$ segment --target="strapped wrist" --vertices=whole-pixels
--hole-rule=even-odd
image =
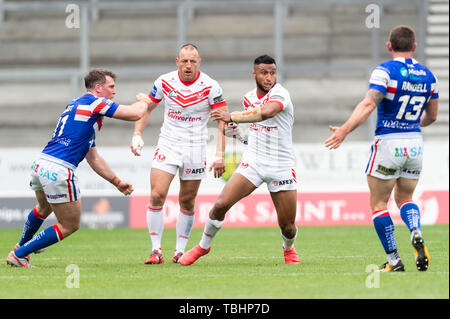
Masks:
[[[119,187],[117,186],[119,185],[121,181],[120,178],[119,178],[116,176],[114,176],[111,182],[115,187]]]

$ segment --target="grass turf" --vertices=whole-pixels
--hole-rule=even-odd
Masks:
[[[413,251],[409,241],[409,233],[403,224],[396,227],[398,249],[407,270],[402,273],[379,273],[365,272],[369,265],[374,264],[378,266],[385,262],[385,255],[374,229],[370,226],[326,227],[300,227],[296,245],[301,261],[301,265],[285,265],[281,247],[281,239],[278,228],[223,228],[214,239],[211,252],[189,267],[171,263],[175,242],[175,229],[165,229],[163,239],[164,265],[143,265],[150,252],[150,241],[146,229],[130,229],[98,230],[83,229],[39,255],[30,255],[34,269],[23,269],[8,267],[4,261],[0,268],[0,298],[77,298],[88,299],[117,298],[170,299],[174,298],[227,299],[318,299],[415,298],[449,299],[449,225],[423,226],[423,234],[431,256],[430,270],[424,272],[417,271],[414,264]],[[1,255],[5,257],[20,237],[20,230],[0,230]],[[79,288],[67,288],[66,281],[73,272],[67,267],[72,264],[78,265],[80,273]],[[198,243],[203,229],[193,229],[188,248]],[[379,274],[379,288],[368,288],[366,282],[374,282]]]

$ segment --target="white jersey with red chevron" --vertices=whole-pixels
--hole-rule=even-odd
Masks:
[[[249,130],[248,146],[245,152],[247,158],[251,158],[258,162],[273,166],[285,165],[295,167],[295,157],[292,145],[292,132],[294,120],[294,108],[288,91],[281,85],[281,84],[276,83],[268,93],[263,96],[258,96],[256,88],[245,94],[243,101],[243,105],[245,109],[263,105],[269,102],[277,102],[283,110],[273,117],[260,122],[249,124]]]
[[[219,107],[226,106],[226,103],[222,96],[222,89],[217,82],[204,73],[199,71],[196,79],[191,82],[185,82],[180,79],[178,71],[174,71],[169,73],[161,75],[155,82],[152,90],[149,96],[153,102],[158,103],[164,99],[165,104],[164,121],[161,129],[160,138],[160,142],[178,145],[206,144],[207,138],[207,124],[209,117],[210,110]]]

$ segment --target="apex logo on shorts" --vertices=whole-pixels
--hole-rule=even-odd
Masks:
[[[185,169],[185,173],[188,174],[200,174],[205,172],[205,168],[203,166],[203,168],[187,169]]]
[[[293,179],[287,179],[289,180],[274,181],[271,183],[275,186],[281,186],[285,185],[294,184],[295,180]]]

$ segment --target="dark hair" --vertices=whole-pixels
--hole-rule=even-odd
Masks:
[[[117,75],[113,72],[108,70],[97,68],[96,69],[92,69],[84,78],[85,84],[86,89],[93,89],[97,83],[102,84],[106,83],[106,76],[109,76],[115,80]]]
[[[415,34],[414,30],[410,27],[405,25],[401,25],[392,29],[390,33],[389,40],[392,45],[392,50],[396,52],[408,52],[412,51],[415,40]]]
[[[262,55],[258,57],[254,60],[254,65],[265,64],[276,64],[275,60],[271,57],[267,55]]]

